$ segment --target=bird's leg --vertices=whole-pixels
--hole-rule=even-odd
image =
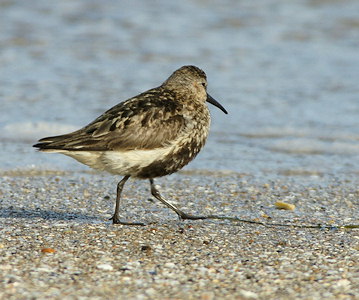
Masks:
[[[209,217],[207,216],[195,216],[187,214],[182,211],[177,207],[173,204],[169,203],[166,199],[163,198],[155,186],[154,181],[151,177],[150,181],[151,189],[151,193],[154,197],[160,201],[169,208],[173,210],[177,214],[180,219],[186,219],[195,220],[202,219],[206,219]]]
[[[130,177],[131,176],[127,175],[118,183],[117,188],[117,190],[116,203],[114,215],[109,219],[113,221],[113,224],[133,225],[144,225],[143,223],[139,223],[125,222],[122,221],[121,222],[119,213],[120,209],[120,201],[121,195],[124,185],[126,182]]]

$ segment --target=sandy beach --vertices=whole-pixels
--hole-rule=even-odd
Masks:
[[[108,220],[113,212],[115,179],[111,176],[82,173],[40,171],[11,172],[1,178],[1,228],[0,255],[1,299],[358,299],[359,287],[358,259],[359,243],[358,229],[341,229],[337,227],[358,222],[358,190],[351,188],[351,183],[335,182],[325,187],[298,185],[285,178],[271,182],[258,182],[251,176],[233,173],[186,172],[158,180],[164,195],[188,212],[200,214],[216,214],[272,224],[277,223],[296,226],[325,225],[334,227],[327,229],[268,226],[223,220],[181,221],[168,209],[151,199],[146,181],[130,181],[124,192],[123,215],[126,220],[146,222],[147,226],[134,226],[112,225]],[[279,200],[296,205],[295,211],[276,209],[274,203]]]

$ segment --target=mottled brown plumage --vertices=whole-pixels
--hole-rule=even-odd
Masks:
[[[116,207],[115,213],[112,219],[114,223],[122,223],[119,218],[119,207],[120,195],[124,184],[130,176],[145,179],[150,179],[152,194],[158,199],[176,212],[182,218],[205,218],[187,215],[165,200],[156,189],[153,182],[153,178],[170,174],[180,169],[191,161],[198,153],[204,145],[207,137],[210,124],[210,116],[206,101],[212,103],[226,113],[225,109],[206,92],[207,81],[205,73],[200,69],[194,66],[184,66],[173,73],[161,86],[147,91],[118,104],[107,111],[91,123],[79,130],[65,135],[43,138],[34,146],[41,151],[63,153],[95,169],[107,171],[111,173],[125,176],[118,185]]]

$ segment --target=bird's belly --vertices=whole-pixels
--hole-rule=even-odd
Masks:
[[[106,171],[114,174],[125,175],[130,175],[134,177],[138,177],[138,174],[144,169],[160,160],[164,157],[170,155],[171,151],[171,147],[165,147],[163,148],[159,148],[148,150],[139,150],[117,151],[108,151],[104,152],[101,156],[101,162],[104,166]]]

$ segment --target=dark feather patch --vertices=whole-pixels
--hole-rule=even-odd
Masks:
[[[160,87],[160,88],[150,90],[115,106],[102,115],[93,122],[76,132],[60,136],[42,139],[39,144],[33,146],[42,149],[59,149],[71,151],[95,151],[118,150],[143,149],[149,149],[161,147],[167,145],[177,137],[186,127],[186,122],[182,114],[183,105],[175,101],[175,96],[171,91],[167,91]]]

